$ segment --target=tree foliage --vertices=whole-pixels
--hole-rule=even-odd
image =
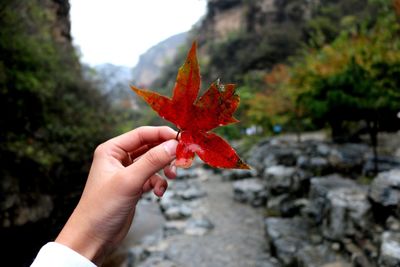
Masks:
[[[60,5],[50,0],[46,1],[34,0],[30,1],[3,1],[0,7],[0,103],[2,110],[0,121],[0,157],[1,163],[0,174],[2,185],[0,193],[1,221],[1,234],[11,251],[16,246],[29,246],[30,242],[35,244],[25,250],[19,247],[20,252],[34,253],[43,240],[54,234],[66,219],[82,190],[95,146],[113,134],[111,111],[108,102],[92,85],[82,79],[79,62],[71,45],[68,30],[64,31],[60,16],[61,4],[68,5],[67,1],[59,1]],[[22,214],[24,209],[35,211],[42,196],[49,196],[54,207],[48,219],[45,214],[27,215]],[[20,240],[28,227],[43,230],[40,237],[31,237],[32,241]],[[18,259],[12,265],[27,259],[25,254]],[[48,223],[47,228],[38,226],[44,222]]]
[[[341,31],[339,35],[331,42],[318,47],[311,45],[307,48],[286,67],[276,66],[266,75],[264,89],[257,96],[250,100],[248,114],[255,123],[268,122],[271,126],[275,123],[284,123],[287,129],[310,127],[324,127],[326,123],[330,126],[335,138],[348,134],[345,128],[346,122],[363,122],[367,130],[373,135],[379,130],[395,130],[399,128],[399,123],[396,115],[399,110],[400,104],[399,74],[400,52],[399,19],[396,15],[396,10],[389,1],[373,1],[371,5],[380,7],[376,11],[378,17],[362,19],[356,27],[351,27]]]

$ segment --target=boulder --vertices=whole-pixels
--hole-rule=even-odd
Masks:
[[[252,178],[250,179],[240,180],[233,183],[234,199],[240,202],[249,203],[254,206],[260,206],[265,205],[267,196],[267,194],[264,183],[258,178]]]
[[[393,232],[387,231],[382,234],[382,238],[381,249],[379,260],[379,266],[386,267],[396,267],[400,266],[400,233],[398,232]]]
[[[376,160],[377,162],[377,168],[379,172],[382,172],[389,171],[392,169],[400,169],[400,160],[396,158],[387,156],[378,156]],[[375,174],[375,159],[372,157],[368,157],[363,167],[362,171],[363,175],[367,176],[371,176]]]
[[[328,264],[332,264],[337,262],[339,258],[334,251],[332,251],[328,245],[322,244],[317,246],[313,245],[308,245],[299,249],[296,256],[297,260],[297,266],[302,267],[317,267],[324,266]]]
[[[295,264],[296,260],[296,253],[302,248],[308,245],[309,243],[310,230],[308,222],[306,220],[299,217],[292,218],[269,218],[265,219],[265,229],[267,238],[271,244],[271,248],[274,253],[279,260],[286,266]]]
[[[367,231],[371,223],[371,206],[367,197],[367,188],[360,186],[353,186],[351,187],[337,188],[329,191],[326,198],[327,204],[322,212],[322,213],[327,215],[323,220],[323,224],[322,228],[324,236],[331,240],[335,240],[339,241],[347,236],[354,236],[358,233]]]
[[[369,195],[372,200],[376,203],[383,207],[387,207],[399,210],[400,206],[400,169],[393,169],[393,170],[385,172],[380,173],[373,181],[370,186]]]
[[[295,167],[288,167],[281,165],[278,165],[265,168],[263,176],[266,182],[268,188],[270,192],[277,194],[287,192],[293,188],[297,188],[298,186],[294,181],[293,177],[296,171]]]
[[[330,164],[337,172],[349,174],[357,173],[361,173],[362,168],[366,157],[370,151],[370,149],[367,144],[347,143],[345,144],[337,145],[331,149],[330,154],[329,152],[328,160]]]
[[[347,179],[337,174],[332,174],[332,175],[317,177],[312,178],[310,182],[310,191],[309,196],[310,200],[310,204],[308,212],[313,216],[316,223],[321,224],[323,219],[326,215],[324,212],[328,211],[327,205],[329,205],[329,202],[327,198],[330,191],[340,188],[350,188],[359,186],[352,180]]]

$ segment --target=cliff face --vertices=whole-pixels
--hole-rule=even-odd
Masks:
[[[222,41],[239,32],[260,32],[266,28],[271,27],[275,24],[280,24],[294,22],[302,22],[311,17],[311,8],[317,4],[317,0],[308,1],[270,0],[257,0],[253,1],[237,0],[223,1],[225,0],[209,0],[207,14],[199,28],[199,35],[202,42],[215,42]]]
[[[182,45],[186,41],[187,33],[182,33],[173,36],[157,44],[141,55],[138,64],[134,68],[132,72],[134,82],[137,86],[142,87],[149,87],[154,80],[159,76],[162,68],[170,61],[174,58],[178,51],[178,47]]]

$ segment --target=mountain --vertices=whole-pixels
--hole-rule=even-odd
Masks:
[[[159,77],[162,68],[170,62],[175,56],[177,52],[179,47],[184,44],[187,38],[187,33],[185,32],[173,36],[159,43],[152,47],[146,52],[140,56],[138,64],[134,68],[132,72],[132,77],[135,85],[141,87],[149,87],[152,82]]]

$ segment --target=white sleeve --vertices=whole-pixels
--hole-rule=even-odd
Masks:
[[[41,248],[35,259],[30,267],[96,267],[96,265],[88,259],[68,247],[58,243],[54,242],[49,242]]]

